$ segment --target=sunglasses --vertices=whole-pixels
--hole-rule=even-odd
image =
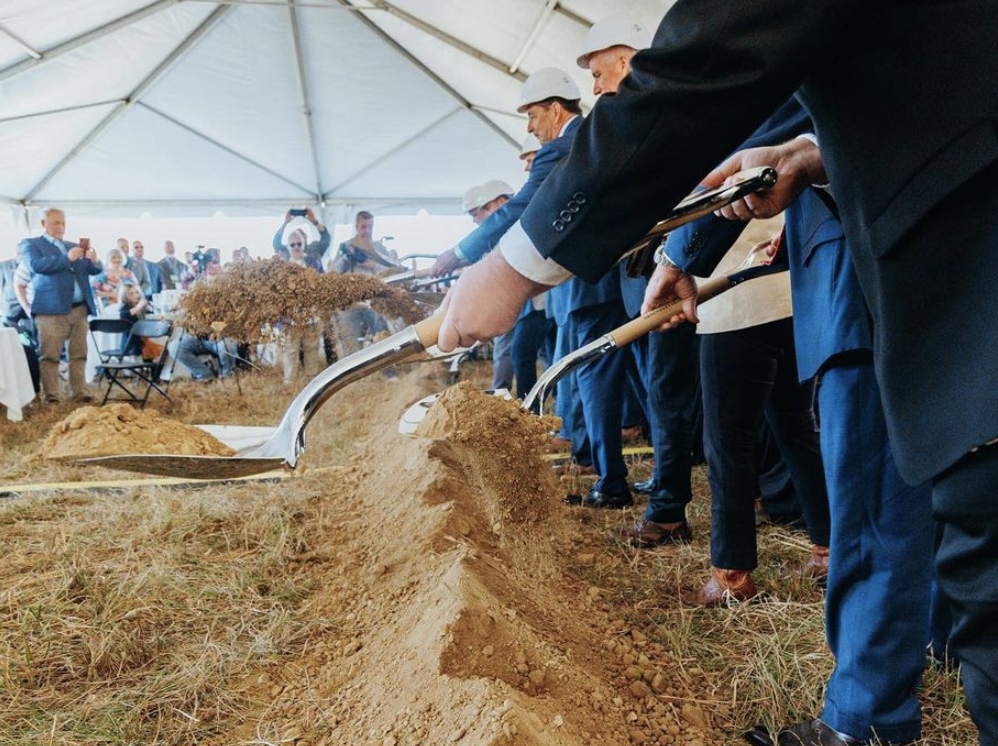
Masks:
[[[298,242],[293,242],[288,245],[292,248],[298,247],[302,247],[304,243]]]

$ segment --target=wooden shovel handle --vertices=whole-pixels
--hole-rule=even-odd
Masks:
[[[626,345],[651,332],[674,316],[681,313],[683,309],[682,301],[675,302],[662,306],[632,320],[609,333],[618,347]],[[724,276],[705,283],[699,287],[698,304],[717,296],[729,289],[732,285],[728,277]]]
[[[427,349],[437,344],[439,334],[444,318],[445,314],[439,312],[415,324],[414,329],[424,349]]]

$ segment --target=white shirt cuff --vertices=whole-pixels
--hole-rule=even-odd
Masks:
[[[461,248],[459,244],[453,247],[453,251],[459,260],[463,262],[468,262],[468,258],[465,254]]]
[[[520,274],[537,283],[552,286],[557,285],[571,278],[573,274],[553,260],[542,257],[522,227],[521,222],[517,221],[499,241],[498,248],[509,265]]]
[[[820,145],[816,136],[814,133],[803,133],[797,136],[797,139],[806,139],[820,149]],[[825,190],[830,190],[830,183],[824,183],[822,184],[812,184],[813,187]]]

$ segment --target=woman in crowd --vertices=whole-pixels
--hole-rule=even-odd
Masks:
[[[122,287],[125,282],[134,280],[134,275],[125,266],[125,257],[122,251],[117,247],[111,249],[108,253],[104,270],[93,278],[92,285],[95,294],[100,300],[102,307],[118,302],[122,294]]]

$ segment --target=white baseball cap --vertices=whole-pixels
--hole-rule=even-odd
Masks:
[[[482,201],[478,206],[483,206],[496,199],[502,196],[512,196],[516,191],[507,183],[501,180],[495,179],[486,182],[479,187],[479,196]]]
[[[481,186],[477,185],[468,189],[465,194],[462,201],[462,208],[464,212],[468,212],[479,207],[483,204],[480,201]]]
[[[647,48],[651,43],[651,35],[642,24],[624,16],[610,16],[599,21],[590,28],[583,42],[581,54],[577,59],[578,66],[585,69],[589,68],[589,60],[592,55],[615,46],[624,46],[639,50]]]
[[[529,106],[553,97],[577,101],[581,99],[581,94],[577,85],[567,73],[562,70],[551,67],[538,70],[531,74],[525,81],[521,90],[521,105],[516,110],[523,114]]]
[[[528,133],[526,137],[524,138],[519,156],[522,161],[528,154],[538,151],[542,147],[541,144],[537,138],[533,133]]]

